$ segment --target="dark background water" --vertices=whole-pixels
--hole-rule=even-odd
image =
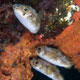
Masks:
[[[80,72],[78,71],[76,71],[78,70],[73,67],[71,69],[67,69],[58,67],[60,71],[64,78],[64,80],[80,80]],[[33,76],[32,80],[53,80],[49,78],[37,71],[32,68],[32,72],[34,73],[34,78]]]

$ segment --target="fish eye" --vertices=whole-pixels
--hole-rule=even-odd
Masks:
[[[40,53],[41,49],[41,47],[38,47],[37,50],[38,53]]]
[[[24,8],[24,11],[27,11],[27,8]]]
[[[36,64],[38,64],[37,60],[35,63]]]
[[[37,48],[40,52],[41,48],[40,47]]]

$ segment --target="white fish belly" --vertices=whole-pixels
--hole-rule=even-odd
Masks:
[[[39,57],[49,62],[54,65],[55,65],[66,68],[70,68],[72,65],[72,64],[68,59],[67,57],[63,55],[59,50],[58,53],[55,54],[58,54],[56,58],[54,57],[56,56],[52,57],[47,56],[48,53],[45,53],[45,51],[42,51],[39,53],[36,52]],[[50,56],[55,53],[50,53],[52,54],[49,54]]]
[[[49,63],[40,59],[41,60],[41,64],[40,65],[36,67],[33,65],[32,66],[34,69],[45,75],[53,80],[63,80],[63,78],[58,69],[55,65],[52,65]],[[48,70],[47,66],[53,67],[53,70],[50,70],[50,67]],[[50,74],[45,72],[48,71],[49,69],[51,73]]]

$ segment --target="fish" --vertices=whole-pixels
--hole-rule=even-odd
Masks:
[[[45,75],[53,80],[64,80],[62,75],[61,74],[59,70],[56,66],[51,64],[46,61],[43,60],[39,58],[35,58],[35,56],[30,62],[31,66],[36,70]]]
[[[35,53],[41,58],[49,62],[54,65],[62,67],[69,69],[73,64],[72,63],[69,59],[70,58],[68,58],[64,55],[62,53],[59,49],[54,48],[47,46],[38,46],[36,49]]]
[[[39,31],[40,27],[40,19],[41,19],[39,15],[36,11],[36,10],[31,7],[32,6],[21,4],[14,4],[13,6],[13,10],[14,14],[20,22],[20,23],[24,25],[24,27],[28,29],[31,33],[35,34]]]

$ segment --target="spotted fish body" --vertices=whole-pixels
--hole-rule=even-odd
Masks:
[[[39,58],[33,58],[31,61],[31,66],[36,70],[40,72],[53,80],[63,80],[63,78],[60,73],[57,67],[56,66],[49,63]]]
[[[70,68],[72,65],[71,61],[65,56],[57,49],[45,46],[39,46],[38,48],[37,46],[36,52],[39,57],[51,63],[52,64],[62,67],[66,68]]]
[[[39,16],[35,10],[31,7],[27,5],[18,4],[14,4],[13,6],[13,10],[15,15],[20,22],[32,33],[35,33],[33,34],[37,33],[40,27],[40,20]]]

